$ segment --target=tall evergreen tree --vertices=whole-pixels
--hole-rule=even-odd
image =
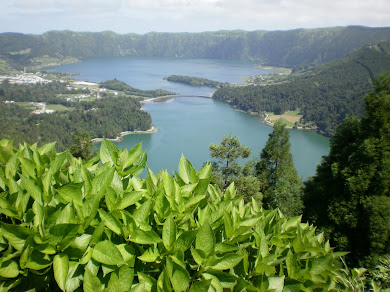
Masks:
[[[293,158],[290,150],[289,133],[284,124],[278,121],[275,122],[273,132],[269,134],[269,138],[260,155],[260,159],[256,164],[255,170],[260,182],[260,190],[263,194],[263,203],[267,209],[279,208],[288,218],[300,214],[303,208],[302,199],[302,182],[294,167]]]
[[[348,259],[351,265],[375,265],[381,255],[390,253],[390,75],[383,75],[375,83],[375,90],[365,98],[366,111],[361,120],[354,118],[347,118],[338,129],[332,141],[329,155],[325,157],[317,169],[317,174],[305,183],[305,214],[306,218],[322,228],[332,240],[333,244],[344,250],[350,250],[351,254]]]

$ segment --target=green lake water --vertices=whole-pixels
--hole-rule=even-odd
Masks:
[[[166,169],[170,172],[176,170],[182,153],[190,160],[197,170],[206,162],[211,159],[208,148],[211,143],[218,144],[224,136],[230,134],[238,137],[242,143],[252,148],[252,157],[258,157],[260,152],[267,140],[272,128],[261,123],[258,117],[237,111],[227,104],[207,98],[193,97],[180,97],[170,99],[164,102],[147,103],[143,105],[144,110],[150,113],[154,124],[159,130],[153,134],[134,134],[123,137],[123,141],[116,143],[120,148],[130,148],[141,142],[148,155],[148,165],[155,174],[162,169]],[[243,82],[241,77],[273,73],[270,71],[257,69],[254,63],[241,61],[197,59],[184,59],[153,57],[112,57],[87,59],[80,63],[67,65],[54,68],[58,72],[75,72],[82,73],[74,79],[98,82],[116,78],[134,87],[142,89],[155,89],[160,88],[186,95],[210,95],[215,89],[204,87],[192,87],[177,83],[168,82],[162,78],[173,74],[193,76],[226,82],[239,83]],[[322,156],[328,154],[329,148],[329,140],[321,135],[311,132],[300,130],[290,130],[291,149],[297,171],[304,179],[315,174],[316,165],[320,162]]]

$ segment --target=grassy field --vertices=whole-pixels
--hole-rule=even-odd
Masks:
[[[268,119],[268,120],[272,122],[278,120],[283,120],[281,121],[287,125],[285,126],[292,127],[293,127],[297,121],[298,123],[299,121],[302,116],[302,115],[299,110],[295,110],[297,111],[289,111],[287,112],[282,115],[276,115],[272,113],[268,112],[267,111]]]
[[[48,104],[47,106],[46,104],[46,109],[50,110],[54,110],[60,112],[73,110],[75,108],[73,107],[67,107],[60,104]],[[41,109],[43,107],[34,105],[29,102],[15,102],[15,104],[26,108],[32,111],[35,110]]]
[[[69,111],[74,109],[74,107],[67,107],[60,104],[50,104],[46,106],[46,109],[58,111]]]

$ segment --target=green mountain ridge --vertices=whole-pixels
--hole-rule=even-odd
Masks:
[[[299,29],[284,31],[244,31],[238,30],[195,33],[163,33],[153,32],[141,35],[131,33],[122,35],[110,31],[98,32],[50,31],[41,35],[28,35],[17,33],[0,33],[0,56],[14,62],[28,65],[29,58],[46,55],[54,57],[59,55],[79,58],[113,56],[158,56],[256,60],[269,65],[293,67],[325,63],[343,56],[364,46],[390,40],[390,27],[374,28],[354,26],[341,27],[310,29]],[[28,49],[32,50],[22,55],[12,55],[11,52],[19,52]]]
[[[381,73],[390,71],[390,44],[385,41],[377,45],[370,45],[348,55],[333,61],[299,73],[295,73],[283,78],[275,79],[274,84],[264,85],[223,88],[216,91],[213,97],[218,100],[229,101],[231,105],[243,110],[251,112],[261,112],[265,111],[281,114],[286,111],[300,109],[303,115],[303,123],[314,123],[318,128],[319,132],[328,136],[332,136],[337,126],[349,115],[361,115],[364,109],[363,96],[372,90],[372,82]]]

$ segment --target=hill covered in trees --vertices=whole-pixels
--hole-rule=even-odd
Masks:
[[[16,33],[0,33],[0,56],[11,64],[27,66],[40,61],[36,57],[47,56],[60,60],[68,56],[77,58],[114,56],[160,56],[229,59],[238,59],[257,60],[265,64],[280,66],[295,67],[299,65],[306,66],[325,63],[334,60],[366,45],[378,43],[382,41],[390,41],[390,28],[372,28],[356,26],[313,29],[298,29],[286,31],[254,31],[250,32],[238,30],[196,33],[148,33],[144,35],[132,34],[121,35],[109,31],[97,33],[65,31],[51,31],[41,35],[28,35]]]
[[[70,147],[73,142],[72,132],[86,132],[92,137],[116,138],[118,134],[124,131],[147,130],[151,128],[152,123],[150,114],[141,110],[141,104],[135,99],[128,96],[115,96],[111,94],[105,94],[103,98],[86,101],[68,101],[63,97],[57,96],[62,93],[69,93],[66,83],[55,82],[33,85],[19,85],[3,82],[0,86],[0,114],[2,118],[0,125],[0,139],[9,139],[17,143],[27,142],[32,144],[36,142],[40,145],[50,142],[56,141],[57,149],[64,150]],[[64,109],[51,114],[32,114],[28,102],[42,102],[59,105]],[[8,100],[13,103],[4,103]]]
[[[335,128],[349,115],[362,115],[364,107],[363,96],[372,90],[372,81],[382,72],[390,71],[390,43],[384,42],[379,44],[367,46],[355,52],[326,64],[320,65],[302,72],[294,73],[285,77],[277,78],[272,82],[266,85],[254,85],[224,88],[216,91],[212,97],[218,100],[227,101],[232,105],[240,109],[251,112],[261,112],[266,111],[280,114],[286,111],[300,109],[303,116],[303,123],[316,125],[320,133],[330,136],[334,134]]]

